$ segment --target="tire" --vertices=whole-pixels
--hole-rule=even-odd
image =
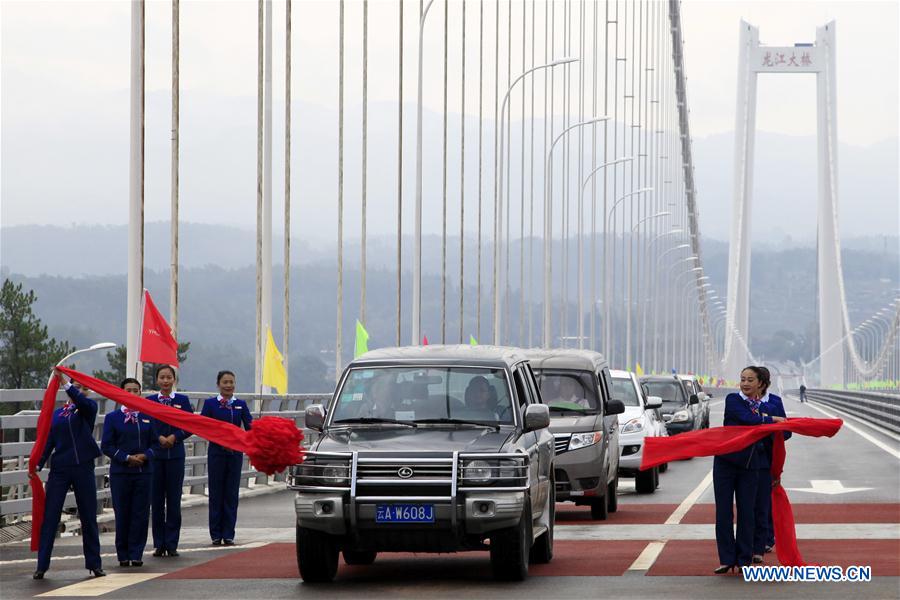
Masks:
[[[655,492],[655,476],[656,468],[640,471],[635,475],[635,489],[638,494],[649,494]]]
[[[591,516],[593,520],[598,520],[603,521],[607,519],[608,515],[608,505],[606,497],[593,499],[590,505],[591,507]]]
[[[529,561],[532,564],[547,564],[552,560],[553,556],[554,524],[555,520],[555,482],[551,480],[547,506],[541,520],[546,522],[548,530],[535,540],[530,552]]]
[[[370,565],[374,563],[377,555],[377,551],[360,551],[344,549],[342,553],[343,554],[344,562],[348,565]]]
[[[658,471],[661,473],[663,473],[667,471],[669,466],[668,463],[665,463],[658,466]]]
[[[337,571],[339,550],[332,536],[324,532],[296,526],[296,554],[299,573],[305,583],[330,583],[336,575]]]
[[[533,539],[532,538],[530,498],[526,495],[525,508],[517,526],[499,530],[493,533],[490,539],[490,558],[493,575],[495,579],[503,581],[522,581],[527,578],[530,552]]]
[[[617,473],[612,483],[608,484],[606,499],[608,513],[613,513],[617,512],[618,504],[618,497],[617,493],[618,487],[618,475]]]

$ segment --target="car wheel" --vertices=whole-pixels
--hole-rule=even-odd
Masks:
[[[376,560],[377,552],[373,551],[360,551],[344,549],[342,553],[343,554],[344,562],[349,565],[371,565]]]
[[[332,536],[324,532],[296,526],[296,553],[299,573],[305,583],[327,583],[333,581],[337,571],[339,550]]]
[[[536,564],[545,564],[551,562],[553,555],[554,525],[555,519],[555,482],[551,480],[550,491],[543,515],[540,520],[548,529],[535,540],[530,552],[529,563]]]
[[[658,469],[660,473],[663,473],[667,471],[669,466],[668,463],[664,463],[660,465],[659,465]]]
[[[614,479],[608,486],[606,498],[608,513],[616,513],[618,506],[618,497],[617,493],[618,489],[618,482],[619,478],[617,473]]]
[[[637,472],[635,479],[635,489],[638,494],[649,494],[655,492],[655,478],[654,476],[655,468]]]
[[[490,558],[493,575],[495,579],[505,581],[523,581],[528,575],[529,557],[532,541],[530,498],[526,495],[523,513],[517,526],[499,530],[493,533],[490,539]]]
[[[608,506],[607,499],[604,497],[592,499],[590,504],[591,510],[591,518],[594,520],[598,520],[602,521],[607,519],[608,515]]]

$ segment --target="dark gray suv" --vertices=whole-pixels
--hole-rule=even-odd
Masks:
[[[493,572],[497,579],[520,580],[527,576],[529,562],[544,563],[552,559],[555,494],[553,475],[554,450],[548,409],[541,402],[535,377],[524,355],[512,348],[484,346],[429,346],[374,350],[353,361],[344,372],[326,412],[320,404],[306,409],[306,427],[320,433],[303,463],[290,468],[290,487],[298,492],[295,499],[298,568],[304,581],[329,581],[335,578],[340,551],[348,564],[371,564],[379,552],[453,552],[465,550],[489,550]]]

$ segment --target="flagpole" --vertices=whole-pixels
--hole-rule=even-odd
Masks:
[[[126,353],[126,376],[129,368],[134,365],[135,369],[132,373],[135,377],[139,377],[140,369],[138,338],[140,329],[139,323],[140,297],[143,286],[143,249],[144,189],[144,0],[136,0],[131,6],[130,131],[129,194],[129,236],[128,249]]]

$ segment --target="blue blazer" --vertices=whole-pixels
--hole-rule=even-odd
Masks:
[[[743,399],[740,394],[732,393],[725,398],[725,411],[723,425],[728,426],[740,426],[757,425],[774,422],[771,418],[761,410],[757,412],[753,411],[749,402]],[[743,449],[729,454],[719,455],[722,459],[748,469],[766,469],[770,467],[770,461],[765,446],[762,441],[757,441]]]
[[[181,459],[185,458],[185,452],[183,441],[192,434],[182,429],[174,427],[154,418],[152,424],[156,433],[153,438],[151,446],[154,452],[154,459]],[[187,412],[193,413],[194,411],[189,399],[185,394],[174,393],[171,405]],[[162,448],[158,440],[158,436],[168,436],[174,434],[176,439],[175,445],[171,448]],[[159,402],[159,393],[146,396],[147,399]]]
[[[242,400],[233,397],[233,402],[230,408],[222,408],[217,397],[212,397],[205,400],[201,411],[201,415],[228,422],[238,426],[242,426],[246,430],[250,430],[253,418],[250,410],[247,404]],[[219,454],[238,454],[238,452],[212,442],[210,442],[208,454],[212,455]]]
[[[52,454],[51,467],[65,467],[91,463],[101,454],[93,435],[98,409],[97,402],[86,396],[74,386],[71,386],[65,391],[76,407],[67,416],[63,416],[63,408],[56,409],[53,414],[47,442],[38,466],[41,470]]]
[[[117,408],[107,414],[104,421],[101,449],[103,453],[110,458],[110,474],[125,473],[150,473],[152,469],[150,461],[139,467],[131,467],[127,465],[127,455],[145,454],[149,460],[155,455],[150,443],[157,438],[152,421],[148,415],[142,414],[137,414],[137,423],[125,423],[125,416],[121,409]]]

